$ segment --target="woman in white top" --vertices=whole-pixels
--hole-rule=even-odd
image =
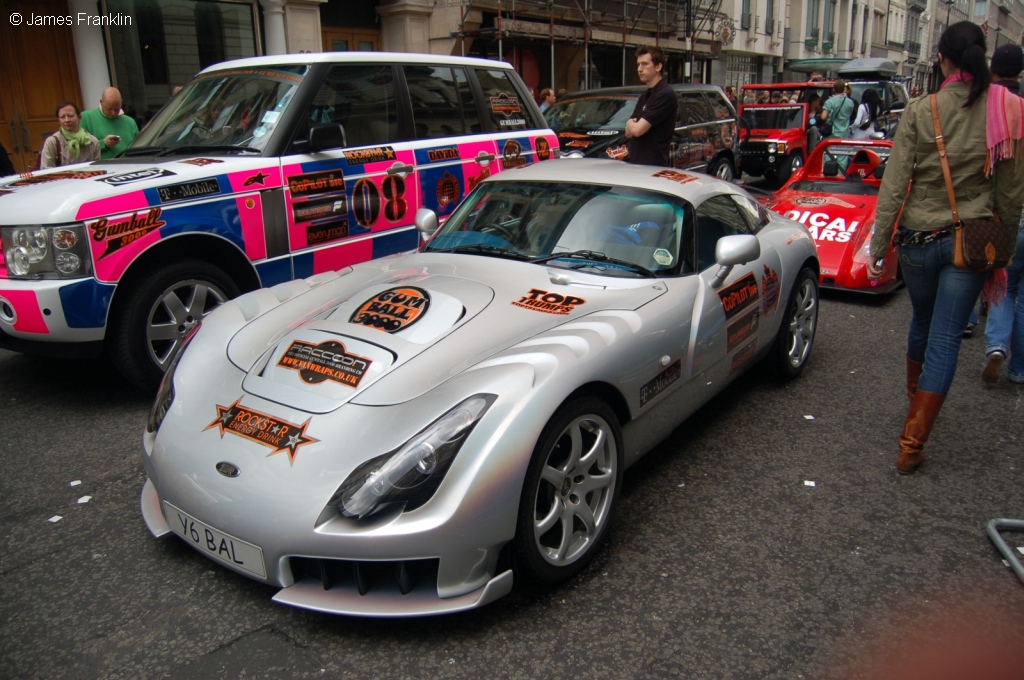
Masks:
[[[858,108],[856,117],[851,128],[851,133],[852,139],[858,140],[863,139],[868,139],[876,130],[874,123],[881,110],[881,101],[877,91],[871,88],[867,88],[864,93],[861,105]]]

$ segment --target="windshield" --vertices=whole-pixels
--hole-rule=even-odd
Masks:
[[[791,105],[789,106],[749,106],[744,108],[742,116],[749,121],[749,126],[753,129],[804,129],[804,112],[806,108],[804,105]]]
[[[824,148],[820,166],[815,165],[813,156],[806,169],[808,176],[822,175],[833,179],[797,181],[788,187],[791,191],[852,195],[877,195],[879,182],[875,170],[885,164],[891,153],[891,146],[876,145],[865,147],[854,144],[841,143],[828,145]]]
[[[582,131],[603,130],[622,131],[637,102],[637,96],[610,96],[577,98],[554,104],[545,111],[544,116],[551,129],[557,132],[564,130]]]
[[[196,146],[211,147],[210,153],[228,152],[230,147],[260,151],[266,146],[280,118],[306,73],[308,65],[231,69],[202,74],[189,83],[154,119],[136,138],[126,154],[131,156],[131,150],[156,147],[155,153],[171,153],[177,148],[186,153],[194,153]]]
[[[636,266],[657,274],[672,274],[682,271],[680,245],[686,210],[691,209],[684,201],[669,195],[638,189],[566,182],[507,182],[484,183],[470,195],[424,248],[426,252],[458,251],[533,260],[555,256],[547,265],[583,270],[611,276],[643,276]]]

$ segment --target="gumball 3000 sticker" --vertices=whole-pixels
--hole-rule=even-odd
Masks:
[[[363,303],[350,317],[350,323],[367,326],[390,333],[394,333],[411,325],[420,319],[429,308],[430,296],[426,291],[415,287],[400,287],[386,290]]]

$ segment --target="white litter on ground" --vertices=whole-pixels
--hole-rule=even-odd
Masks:
[[[52,523],[56,523],[62,519],[62,516],[58,515],[56,515],[48,519],[48,522]]]
[[[814,420],[814,416],[812,415],[805,415],[803,416],[805,420]]]
[[[69,483],[69,487],[74,487],[79,485],[82,483],[81,480],[74,480]]]
[[[815,481],[807,480],[804,481],[805,486],[815,487],[816,485]]]
[[[1024,547],[1019,547],[1021,546],[1017,547],[1018,552],[1024,555]]]
[[[87,495],[78,499],[78,504],[84,504],[89,502],[92,498],[91,496]]]

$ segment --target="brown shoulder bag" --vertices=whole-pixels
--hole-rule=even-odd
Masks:
[[[937,144],[953,219],[954,245],[954,267],[984,272],[1008,266],[1014,252],[1009,233],[996,215],[991,218],[978,218],[961,220],[956,203],[944,140],[940,126],[936,98],[936,94],[930,96],[931,109]]]

